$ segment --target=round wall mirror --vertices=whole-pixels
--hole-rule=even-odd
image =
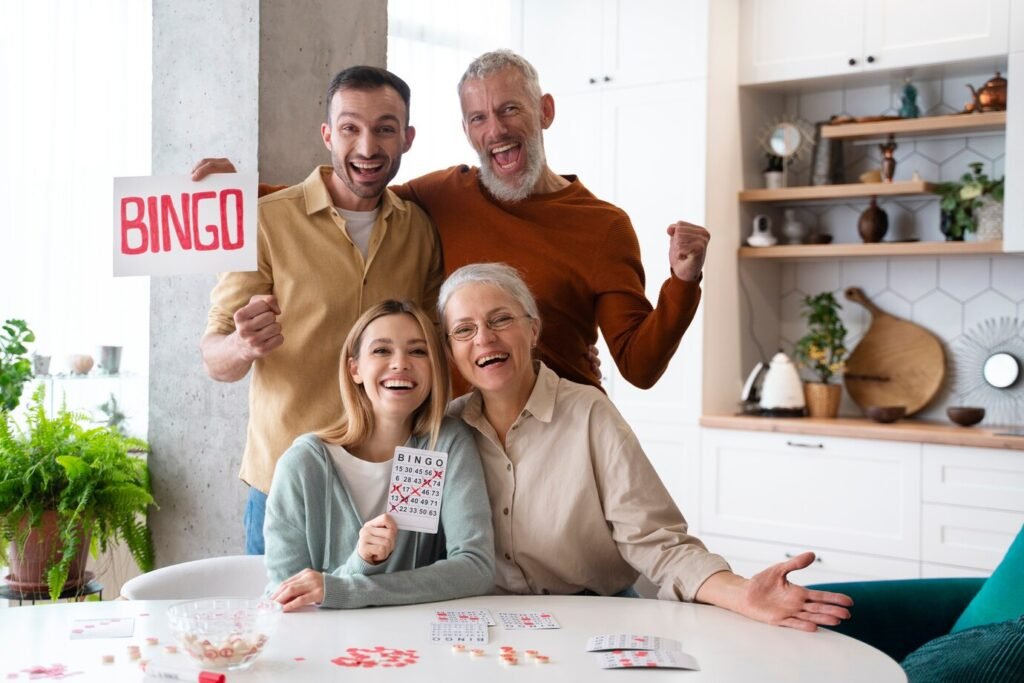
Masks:
[[[1012,354],[1000,352],[991,355],[985,360],[982,371],[985,381],[992,387],[1004,389],[1013,385],[1018,379],[1020,372],[1020,364]]]
[[[769,140],[769,144],[773,152],[778,156],[785,158],[789,157],[796,153],[800,147],[802,139],[802,133],[796,126],[790,123],[783,122],[778,124],[771,132]]]

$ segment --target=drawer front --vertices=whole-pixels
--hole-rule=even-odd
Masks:
[[[701,524],[702,532],[914,560],[919,560],[920,518],[920,444],[707,429],[702,432],[701,491]]]
[[[922,518],[922,561],[990,571],[997,566],[1024,523],[1024,513],[969,508],[928,503],[923,505]]]
[[[923,452],[922,471],[923,488],[922,497],[925,502],[967,506],[1024,512],[1024,453],[982,448],[970,448],[925,444]]]
[[[898,559],[875,557],[819,548],[760,542],[715,535],[705,535],[702,539],[710,551],[721,555],[728,560],[737,574],[749,577],[800,552],[811,550],[816,553],[816,560],[808,568],[789,574],[789,581],[801,585],[835,582],[892,579],[919,578],[919,562]]]
[[[982,578],[986,578],[991,575],[990,571],[973,568],[969,568],[923,562],[921,565],[921,578],[958,578],[963,577]]]

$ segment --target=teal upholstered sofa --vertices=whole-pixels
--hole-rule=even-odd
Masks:
[[[899,662],[926,642],[949,633],[958,619],[985,582],[984,578],[941,578],[937,579],[916,579],[822,584],[811,587],[819,589],[845,593],[853,599],[852,618],[832,629],[873,646]]]
[[[883,651],[903,666],[911,683],[963,682],[1024,683],[1024,530],[1023,526],[1000,564],[989,578],[960,578],[918,579],[820,584],[813,588],[845,593],[853,599],[851,618],[833,629]]]

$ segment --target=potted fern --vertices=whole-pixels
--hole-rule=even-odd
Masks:
[[[88,418],[61,407],[54,415],[47,415],[44,406],[44,388],[38,388],[27,408],[24,429],[15,424],[9,412],[0,412],[0,552],[6,551],[11,572],[6,581],[22,591],[47,590],[54,601],[65,590],[88,580],[84,567],[88,549],[96,555],[114,541],[123,541],[141,570],[147,571],[153,568],[154,550],[145,515],[153,503],[147,464],[132,451],[148,449],[144,442],[123,435],[106,426],[87,429]]]

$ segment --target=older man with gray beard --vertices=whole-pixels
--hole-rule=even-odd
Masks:
[[[555,119],[554,98],[542,92],[536,70],[524,58],[506,49],[484,54],[471,63],[458,84],[465,134],[479,157],[479,168],[463,165],[425,175],[393,190],[423,207],[439,229],[447,274],[473,262],[505,262],[520,271],[536,296],[543,323],[536,354],[562,378],[598,386],[600,378],[588,355],[600,327],[623,377],[638,387],[649,388],[662,375],[694,315],[700,299],[699,283],[709,236],[704,228],[680,221],[668,227],[671,275],[663,284],[656,309],[646,298],[638,240],[629,219],[622,210],[593,196],[575,176],[560,176],[547,167],[542,133]]]

